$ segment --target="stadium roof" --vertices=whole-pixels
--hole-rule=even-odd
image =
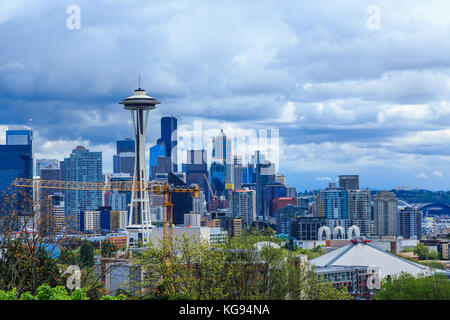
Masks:
[[[350,244],[339,248],[317,258],[310,260],[309,264],[318,267],[343,266],[378,266],[381,278],[398,274],[405,272],[413,275],[430,274],[431,272],[430,268],[410,261],[397,256],[377,248],[367,243],[352,243]]]

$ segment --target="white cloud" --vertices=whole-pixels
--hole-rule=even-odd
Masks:
[[[428,179],[428,177],[425,173],[421,172],[422,173],[417,174],[417,178],[422,179]]]
[[[440,171],[433,171],[433,175],[439,178],[442,178],[443,177],[443,173]]]

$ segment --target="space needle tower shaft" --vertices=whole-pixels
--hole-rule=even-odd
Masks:
[[[156,108],[156,105],[161,103],[155,99],[146,95],[146,91],[140,88],[134,90],[134,95],[124,99],[120,104],[124,105],[124,109],[129,110],[131,114],[132,122],[135,138],[135,162],[133,180],[133,185],[130,209],[130,213],[128,223],[128,228],[141,229],[141,233],[140,240],[145,240],[141,238],[145,232],[148,237],[148,231],[151,227],[149,199],[148,191],[144,191],[147,176],[146,172],[145,149],[147,129],[150,111]]]

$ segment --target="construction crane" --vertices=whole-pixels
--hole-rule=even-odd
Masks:
[[[172,193],[190,193],[197,199],[200,191],[198,186],[171,186],[165,182],[137,181],[136,182],[128,181],[120,181],[100,183],[92,182],[65,181],[49,180],[40,180],[17,178],[12,182],[11,186],[22,188],[42,188],[49,189],[72,190],[95,191],[118,191],[122,192],[133,191],[146,191],[155,194],[159,194],[164,196],[164,200],[162,205],[164,209],[163,220],[163,239],[169,241],[170,247],[170,254],[173,255],[173,214]]]
[[[212,196],[213,200],[217,199],[215,198],[217,197],[215,192],[213,192],[213,191],[210,184],[208,179],[206,175],[207,174],[203,174],[204,177],[206,181]]]

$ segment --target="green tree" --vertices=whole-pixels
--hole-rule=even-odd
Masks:
[[[7,292],[0,290],[0,300],[89,300],[86,294],[87,288],[82,288],[76,289],[69,294],[64,287],[60,286],[52,287],[47,284],[43,284],[37,288],[37,295],[33,295],[29,292],[25,292],[20,295],[17,292],[16,287]],[[111,296],[107,295],[100,298],[100,300],[125,300],[127,296],[121,294],[117,296]]]
[[[420,260],[424,260],[428,259],[430,252],[429,253],[429,248],[425,245],[421,243],[418,243],[414,249],[414,253],[417,254]]]
[[[117,246],[112,243],[108,240],[104,240],[101,245],[101,256],[104,257],[113,257],[118,250]]]
[[[59,244],[55,237],[50,231],[53,229],[51,221],[42,221],[41,216],[45,216],[48,202],[37,203],[33,201],[29,192],[20,190],[16,192],[3,192],[0,196],[0,246],[1,250],[0,259],[0,290],[11,290],[15,287],[18,294],[28,291],[35,293],[40,284],[46,282],[53,286],[62,284],[63,279],[59,272],[57,264],[57,252]],[[39,232],[29,232],[29,227]],[[45,228],[41,229],[44,224]]]
[[[448,280],[444,275],[438,274],[431,276],[421,277],[417,278],[404,272],[403,274],[388,278],[382,281],[382,289],[376,292],[374,298],[377,300],[450,300],[450,284]]]
[[[80,262],[80,267],[84,268],[87,267],[92,267],[94,264],[94,250],[95,250],[94,246],[91,242],[87,241],[84,241],[81,246],[79,255],[80,259],[79,264]]]
[[[131,285],[143,286],[147,292],[149,292],[155,296],[162,296],[171,299],[187,298],[199,300],[204,299],[222,299],[226,290],[227,279],[229,275],[224,267],[225,255],[224,251],[216,247],[212,246],[206,241],[193,237],[189,238],[183,235],[183,237],[174,241],[174,250],[175,254],[171,257],[169,255],[169,243],[165,241],[161,241],[158,246],[152,245],[148,246],[140,255],[134,258],[134,265],[138,268],[142,268],[146,276],[142,284],[137,283]]]

